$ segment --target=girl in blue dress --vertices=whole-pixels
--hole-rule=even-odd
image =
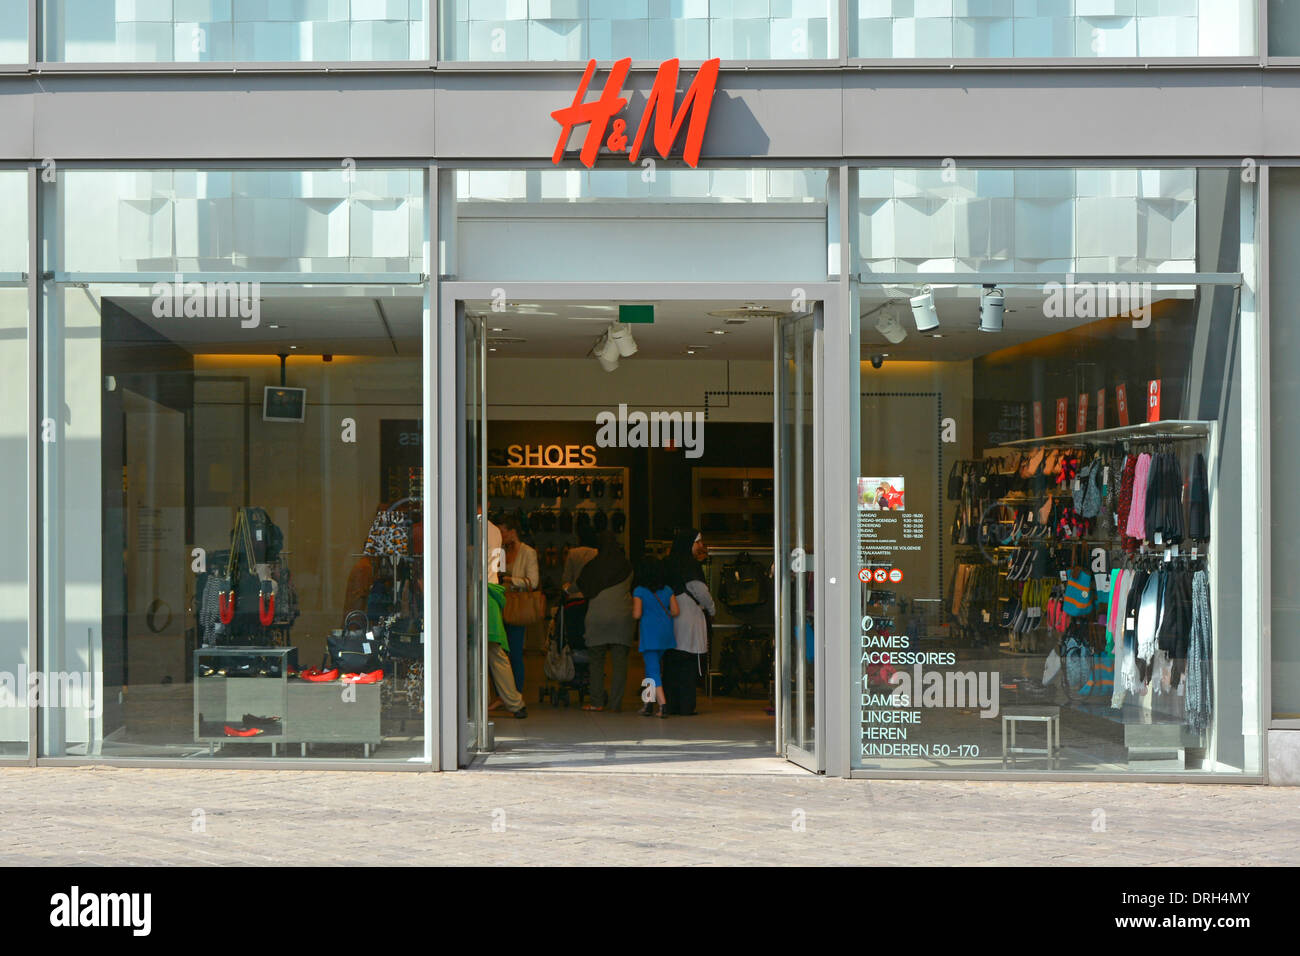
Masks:
[[[665,695],[662,684],[662,659],[664,651],[675,648],[673,620],[679,611],[676,599],[666,580],[666,573],[662,562],[653,558],[645,558],[637,569],[637,585],[633,591],[633,616],[639,624],[639,649],[643,657],[646,677],[653,682],[657,704],[657,716],[664,718]],[[648,700],[639,713],[644,716],[652,716],[652,705]]]

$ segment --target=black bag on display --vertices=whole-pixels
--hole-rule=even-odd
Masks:
[[[283,546],[283,531],[272,522],[266,510],[259,507],[245,508],[245,520],[251,533],[255,562],[262,563],[278,560]]]
[[[961,496],[963,477],[962,473],[964,466],[963,462],[957,461],[953,465],[950,471],[947,482],[947,498],[950,500],[958,500]]]
[[[378,669],[378,639],[367,635],[369,623],[364,612],[352,611],[346,616],[343,630],[332,633],[326,640],[331,665],[346,673],[367,673]]]
[[[747,554],[742,554],[737,561],[724,567],[721,581],[720,596],[723,603],[733,610],[747,609],[760,606],[765,603],[763,580],[764,573],[762,567]]]

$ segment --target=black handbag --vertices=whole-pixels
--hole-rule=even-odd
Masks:
[[[345,673],[367,673],[378,669],[378,654],[379,640],[368,632],[368,623],[365,613],[353,610],[346,616],[343,629],[333,632],[327,639],[327,648],[332,666]]]
[[[960,461],[955,461],[950,471],[947,482],[947,494],[946,496],[948,500],[958,500],[961,496],[962,489],[964,464]]]

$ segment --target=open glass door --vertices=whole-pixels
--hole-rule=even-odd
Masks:
[[[821,772],[816,721],[818,691],[816,650],[815,577],[817,538],[815,531],[816,501],[816,384],[815,338],[822,322],[820,305],[810,314],[785,317],[776,323],[776,406],[775,453],[777,484],[776,558],[778,570],[777,713],[777,752],[808,770]]]
[[[460,506],[465,567],[462,609],[459,635],[466,643],[466,653],[459,655],[460,670],[458,686],[465,689],[460,703],[459,766],[467,766],[474,754],[491,749],[491,736],[487,718],[487,579],[489,560],[488,524],[486,513],[486,334],[481,318],[465,314],[462,302],[456,306],[459,343],[458,368],[459,393],[464,409],[460,422],[458,458],[464,469]]]

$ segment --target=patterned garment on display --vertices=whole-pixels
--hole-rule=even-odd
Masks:
[[[1212,652],[1213,637],[1209,601],[1208,576],[1204,570],[1197,570],[1192,578],[1192,622],[1187,661],[1185,697],[1185,712],[1188,725],[1198,733],[1208,729],[1212,716],[1213,701]]]

